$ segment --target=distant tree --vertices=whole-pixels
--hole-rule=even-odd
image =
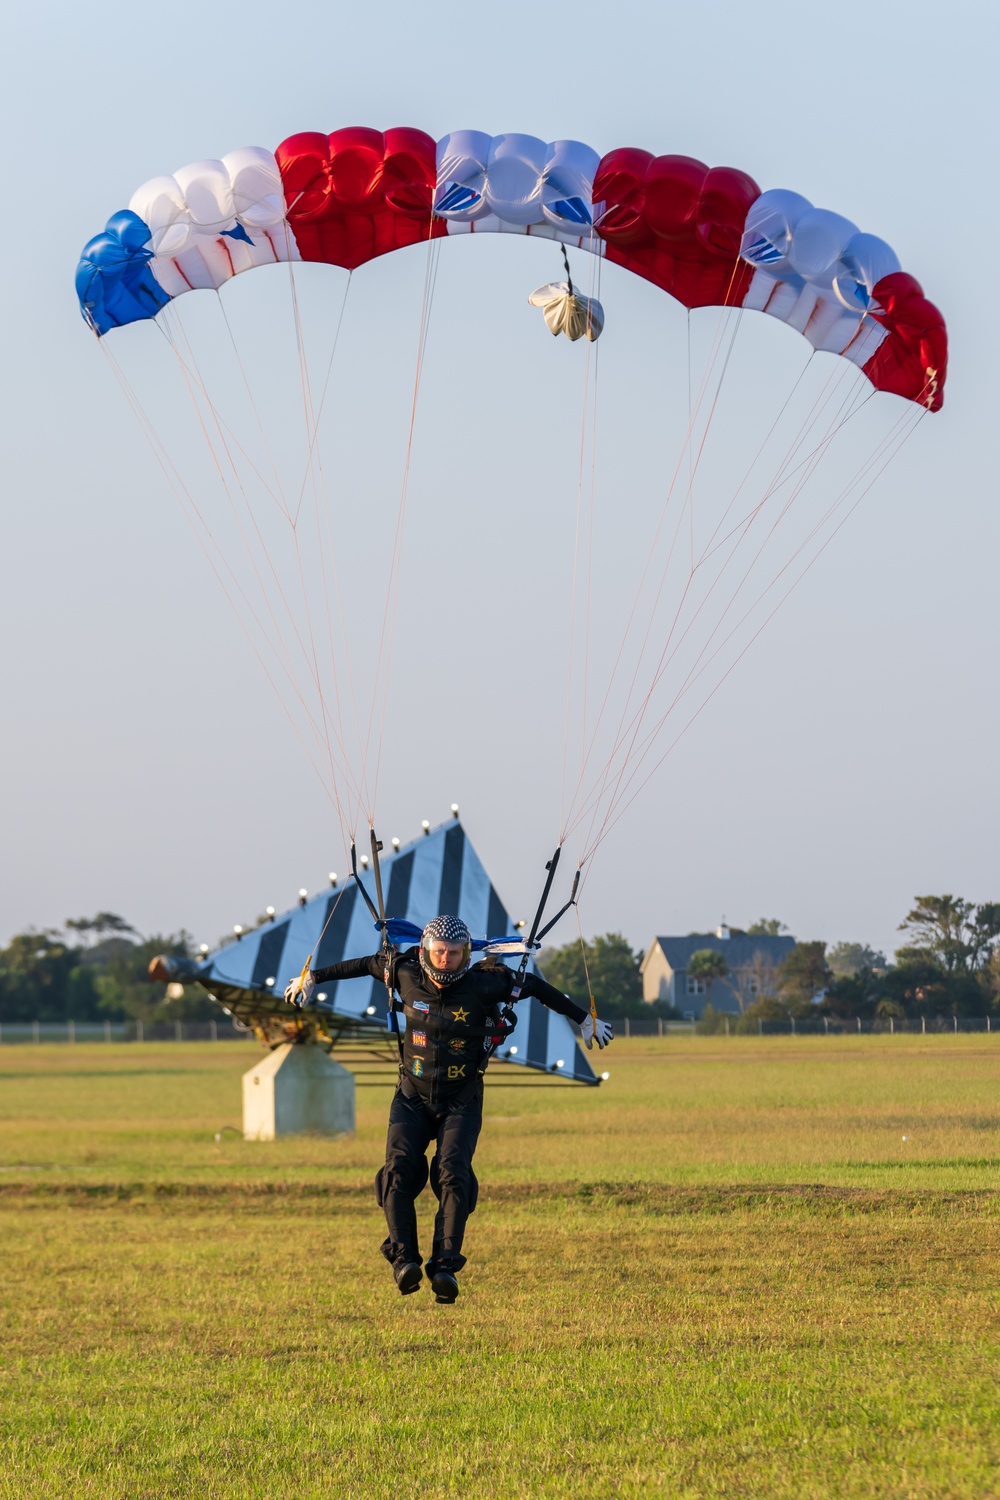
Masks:
[[[539,956],[539,966],[548,982],[569,995],[574,1002],[584,1008],[589,1008],[591,991],[587,983],[587,971],[601,1016],[636,1015],[642,1000],[642,987],[639,969],[642,955],[633,951],[622,934],[608,933],[584,945],[586,964],[580,942],[570,943],[560,948],[543,950]]]
[[[841,941],[831,946],[826,953],[826,961],[833,975],[847,977],[859,974],[864,970],[874,971],[885,970],[887,963],[885,956],[881,951],[873,949],[866,944]]]
[[[776,997],[778,988],[779,966],[766,951],[758,948],[752,955],[749,963],[731,971],[730,982],[741,1014],[746,1013],[753,1004],[762,999],[772,999]]]
[[[791,1014],[799,1015],[811,1008],[815,997],[828,988],[832,975],[825,958],[826,944],[820,940],[797,944],[779,966],[779,997]]]
[[[80,951],[64,941],[57,929],[31,930],[15,935],[0,953],[0,1022],[46,1021],[56,1022],[68,1019],[92,1019],[97,1013],[98,995],[90,977],[79,965]]]
[[[729,972],[729,967],[722,953],[714,949],[702,949],[693,953],[688,963],[687,973],[693,978],[704,982],[706,989],[706,1008],[710,1006],[712,986],[717,980],[726,978]]]
[[[777,936],[788,931],[786,924],[775,918],[760,918],[749,926],[746,930],[748,936]]]
[[[911,935],[912,942],[897,953],[897,959],[918,953],[934,958],[949,977],[977,972],[987,965],[1000,939],[1000,903],[986,903],[976,906],[967,900],[948,895],[917,897],[913,906],[898,929]]]
[[[109,935],[124,935],[139,936],[136,929],[115,913],[99,912],[92,918],[67,919],[64,925],[66,930],[76,934],[85,941],[98,941]]]
[[[762,1025],[777,1023],[787,1025],[790,1018],[790,1012],[787,1006],[774,998],[764,997],[754,1002],[734,1023],[734,1028],[737,1033],[744,1034],[756,1033]]]

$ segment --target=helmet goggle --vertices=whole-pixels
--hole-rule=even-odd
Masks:
[[[439,918],[425,928],[421,938],[420,957],[421,965],[430,978],[438,982],[449,983],[460,977],[471,963],[472,950],[471,937],[464,923],[457,919],[444,920]]]

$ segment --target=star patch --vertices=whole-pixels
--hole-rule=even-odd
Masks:
[[[456,1022],[465,1023],[468,1019],[468,1013],[464,1008],[460,1007],[459,1009],[451,1012],[453,1018]]]
[[[426,1033],[422,1031],[414,1030],[411,1035],[411,1039],[413,1047],[426,1047]]]

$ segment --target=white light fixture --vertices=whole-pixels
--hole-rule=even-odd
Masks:
[[[601,1077],[602,1081],[607,1081],[610,1076],[609,1072],[605,1071],[606,1072],[602,1072]]]
[[[515,930],[520,931],[525,927],[526,923],[526,919],[518,919],[514,924]]]
[[[275,906],[268,905],[265,909],[265,914],[269,919],[273,919],[275,915]]]
[[[243,932],[243,928],[241,924],[234,924],[233,931],[239,941],[241,937]]]
[[[392,837],[391,844],[394,852],[398,852],[400,845],[400,841],[398,837]]]
[[[559,1059],[556,1063],[556,1068],[561,1070],[564,1066],[564,1059]]]
[[[269,987],[273,987],[275,983],[275,979],[273,976],[265,979],[265,985]]]
[[[299,888],[298,898],[300,906],[305,906],[308,898],[308,892],[306,888]]]
[[[513,1056],[517,1055],[518,1051],[517,1046],[512,1046],[508,1049],[509,1055]]]
[[[329,882],[332,888],[336,888],[338,878],[337,873],[331,871],[328,876]]]
[[[373,1006],[369,1006],[366,1010],[365,1014],[370,1016],[376,1014],[376,1008]]]
[[[199,947],[199,952],[206,955],[209,951],[209,945],[202,943]]]
[[[451,803],[451,812],[454,817],[457,817],[459,812],[459,805],[456,803]]]
[[[324,1001],[328,998],[326,992],[319,992],[316,997],[318,1001]]]
[[[424,835],[428,835],[430,830],[430,825],[429,820],[423,820],[421,825]]]
[[[363,854],[360,861],[363,869],[367,870],[369,862],[369,857]]]

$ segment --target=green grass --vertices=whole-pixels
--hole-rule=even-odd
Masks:
[[[947,1037],[632,1040],[605,1053],[609,1085],[586,1091],[499,1067],[491,1075],[477,1169],[483,1184],[458,1305],[438,1308],[426,1290],[401,1300],[376,1249],[385,1229],[371,1197],[391,1084],[388,1069],[364,1065],[356,1138],[248,1144],[219,1128],[239,1124],[239,1075],[257,1056],[249,1045],[0,1047],[0,1231],[4,1248],[0,1497],[288,1497],[719,1497],[1000,1497],[1000,1428],[996,1394],[1000,1322],[1000,1049],[987,1038]]]

